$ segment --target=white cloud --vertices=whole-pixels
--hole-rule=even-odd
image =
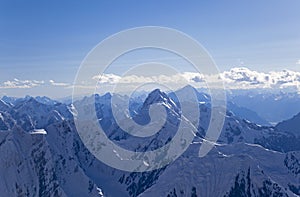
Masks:
[[[195,83],[204,82],[204,76],[198,73],[189,72],[185,72],[179,74],[167,76],[167,75],[148,76],[134,75],[130,75],[122,77],[114,74],[104,74],[96,76],[93,77],[94,80],[98,80],[99,85],[100,84],[115,84],[119,83],[123,84],[142,83],[176,83],[180,84],[188,82],[192,83],[195,82]]]
[[[296,64],[300,65],[300,58],[296,63]]]
[[[188,83],[198,88],[206,88],[206,84],[205,81],[216,82],[220,78],[223,80],[224,84],[227,89],[243,89],[264,88],[285,89],[287,88],[300,91],[300,72],[296,72],[288,70],[278,71],[262,72],[254,71],[244,67],[234,68],[220,73],[220,75],[204,75],[200,73],[192,72],[187,72],[170,75],[144,76],[138,75],[131,75],[123,77],[113,74],[104,74],[100,76],[96,76],[90,81],[86,83],[76,84],[76,87],[79,87],[83,89],[94,89],[96,81],[102,88],[105,84],[108,88],[112,88],[116,84],[124,85],[124,87],[134,87],[135,84],[141,85],[150,83],[166,85],[173,88],[180,88]],[[42,86],[52,86],[58,88],[73,88],[72,84],[59,82],[50,79],[46,84],[42,79],[41,81],[35,80],[24,80],[14,79],[3,82],[0,86],[0,89],[32,88]]]
[[[296,72],[288,70],[279,71],[272,71],[267,73],[261,72],[253,71],[247,68],[234,68],[229,71],[226,71],[221,74],[222,78],[225,82],[227,88],[232,89],[237,89],[266,88],[284,88],[291,87],[298,88],[300,81],[300,72]]]
[[[103,84],[107,84],[105,83],[112,84],[118,83],[121,78],[120,76],[112,74],[104,74],[102,75],[98,75],[93,77],[93,79],[98,81],[98,83]]]
[[[278,71],[272,71],[267,73],[255,71],[249,69],[244,67],[239,68],[233,68],[228,71],[224,71],[219,75],[205,76],[199,73],[189,72],[182,73],[169,76],[164,75],[154,76],[147,77],[143,76],[132,75],[123,77],[117,75],[111,74],[105,74],[98,76],[93,77],[93,79],[98,80],[98,84],[106,84],[113,85],[118,83],[121,84],[127,84],[129,85],[135,83],[143,84],[148,83],[171,84],[171,83],[176,84],[179,86],[187,82],[197,87],[206,87],[205,80],[210,80],[210,82],[216,82],[218,77],[219,77],[223,80],[224,84],[227,89],[241,89],[264,88],[293,88],[298,89],[300,84],[300,72],[296,72],[288,70]]]
[[[32,80],[21,80],[14,78],[16,79],[5,81],[1,86],[0,84],[0,88],[4,89],[21,88],[31,88],[43,85],[44,83],[44,81]]]
[[[52,86],[56,86],[65,87],[71,85],[68,83],[56,82],[53,80],[49,80],[49,82]]]
[[[27,89],[36,87],[49,85],[53,86],[66,87],[71,85],[68,83],[55,82],[54,80],[49,80],[49,83],[45,83],[45,81],[41,80],[42,81],[36,80],[20,80],[16,78],[15,79],[6,81],[1,84],[0,85],[0,89]]]

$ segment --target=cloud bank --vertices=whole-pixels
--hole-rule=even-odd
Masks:
[[[71,84],[68,83],[56,82],[53,80],[49,80],[49,83],[53,86],[67,87]]]
[[[6,81],[4,82],[3,83],[0,87],[1,88],[6,89],[23,88],[21,89],[27,88],[31,88],[43,85],[45,83],[44,81],[32,80],[21,80],[14,78],[16,79]]]
[[[114,85],[118,83],[124,84],[141,83],[159,83],[163,84],[174,83],[179,85],[187,82],[197,87],[206,87],[205,81],[208,80],[211,82],[215,82],[220,78],[223,80],[224,84],[227,89],[242,89],[265,88],[291,88],[298,89],[300,84],[300,72],[290,71],[291,70],[276,71],[272,71],[267,73],[255,71],[249,69],[244,67],[239,68],[233,68],[228,71],[224,71],[217,76],[215,75],[205,76],[199,73],[187,72],[169,76],[163,75],[149,77],[132,75],[123,77],[117,75],[111,74],[105,74],[98,76],[93,77],[94,80],[98,80],[99,85],[103,84]]]
[[[123,77],[113,74],[104,74],[95,76],[88,82],[84,82],[81,84],[76,84],[84,88],[95,88],[95,84],[97,82],[99,87],[107,85],[112,86],[119,84],[130,87],[133,84],[145,84],[149,83],[168,84],[166,85],[172,84],[179,87],[188,83],[198,88],[205,88],[207,79],[212,83],[221,78],[226,89],[253,89],[257,88],[290,89],[290,90],[300,92],[300,72],[297,72],[288,70],[264,72],[259,72],[243,67],[238,68],[233,68],[218,75],[212,75],[206,76],[200,73],[190,72],[179,73],[174,75],[159,75],[153,76],[131,75]],[[40,86],[62,88],[72,88],[71,83],[65,83],[49,80],[49,82],[34,80],[24,80],[14,79],[0,83],[0,89],[7,89],[32,88]]]
[[[0,89],[28,89],[43,86],[55,86],[66,87],[70,85],[71,84],[66,83],[56,82],[53,80],[49,80],[49,83],[47,83],[43,80],[22,80],[15,78],[13,80],[9,80],[4,82],[1,84],[0,85]]]
[[[228,88],[233,89],[238,89],[243,88],[241,89],[262,88],[286,88],[291,87],[298,88],[300,84],[300,72],[290,71],[291,70],[276,71],[272,71],[267,73],[261,72],[253,71],[247,68],[234,68],[230,70],[223,72],[221,76]]]

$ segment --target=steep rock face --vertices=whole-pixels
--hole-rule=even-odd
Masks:
[[[9,104],[8,104],[4,101],[0,99],[0,111],[8,111],[9,107],[10,108]]]
[[[70,196],[100,196],[99,192],[101,190],[94,182],[94,181],[87,176],[80,163],[78,156],[79,152],[86,152],[81,144],[81,146],[78,145],[78,137],[72,128],[71,129],[73,123],[69,121],[64,121],[49,125],[46,129],[47,133],[46,139],[49,144],[49,146],[54,162],[55,162],[54,169],[57,174],[57,177],[65,192]]]
[[[290,173],[294,174],[292,175],[299,179],[300,182],[300,152],[289,152],[286,156],[284,160],[284,164]]]
[[[79,165],[78,159],[75,154],[73,144],[75,140],[74,135],[76,135],[75,129],[71,132],[69,124],[71,113],[64,104],[46,105],[38,102],[34,99],[30,98],[11,106],[0,112],[0,124],[1,128],[0,137],[1,166],[0,171],[3,178],[0,186],[2,193],[6,196],[74,196],[78,195],[83,196],[101,196],[103,195],[101,190],[84,172]]]
[[[6,196],[66,196],[65,193],[60,185],[54,170],[54,165],[49,147],[43,135],[31,135],[22,131],[22,130],[15,128],[13,131],[0,133],[1,137],[0,148],[1,156],[0,161],[1,165],[0,172],[2,178],[0,181],[1,195]]]
[[[11,115],[5,112],[1,112],[0,110],[0,131],[7,131],[12,129],[16,123],[16,121],[10,116]]]
[[[287,197],[289,196],[289,193],[285,191],[285,189],[277,184],[268,179],[265,180],[257,186],[257,182],[255,186],[252,182],[252,181],[250,173],[250,169],[249,167],[247,174],[246,176],[244,171],[243,171],[239,174],[236,176],[234,186],[232,186],[229,192],[227,192],[225,196],[232,197],[237,197],[242,196],[249,197],[253,196],[254,197],[266,196]]]
[[[286,154],[278,154],[277,152],[269,151],[259,146],[243,144],[218,146],[204,158],[199,158],[196,151],[199,144],[194,144],[186,153],[166,169],[153,186],[139,196],[216,196],[239,196],[243,197],[252,196],[297,196],[297,193],[288,188],[290,184],[299,182],[299,180],[288,173],[284,163]]]
[[[0,183],[0,186],[4,191],[5,196],[25,195],[26,196],[74,196],[78,195],[83,196],[101,196],[101,189],[87,176],[81,168],[74,152],[72,133],[68,135],[60,135],[60,132],[67,133],[69,128],[62,126],[66,123],[60,123],[62,124],[52,125],[47,128],[48,134],[30,134],[24,131],[20,128],[15,128],[11,131],[7,132],[1,132],[0,152],[3,153],[0,161],[1,165],[1,175],[4,177]],[[56,128],[57,133],[54,133],[56,139],[52,138],[53,131],[52,128]]]

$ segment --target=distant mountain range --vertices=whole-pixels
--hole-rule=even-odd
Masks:
[[[257,92],[253,91],[239,92],[236,91],[230,95],[228,99],[236,104],[236,105],[250,109],[258,114],[262,118],[268,122],[275,124],[284,120],[288,119],[292,117],[300,111],[300,94],[297,93],[281,92],[274,93],[270,92]]]
[[[155,90],[144,97],[130,98],[130,113],[133,119],[143,124],[149,121],[148,111],[151,104],[158,103],[166,108],[167,120],[163,128],[154,135],[143,139],[130,135],[119,127],[112,113],[111,106],[111,100],[114,95],[109,93],[102,96],[96,95],[78,100],[73,104],[67,104],[58,102],[45,97],[36,97],[16,98],[4,97],[0,102],[0,190],[1,196],[128,196],[163,196],[167,197],[184,196],[224,196],[228,197],[247,196],[300,196],[300,138],[298,128],[300,129],[299,114],[293,118],[272,126],[257,114],[252,107],[246,108],[242,105],[236,104],[237,98],[232,98],[228,104],[228,109],[225,115],[225,122],[219,139],[212,150],[204,157],[198,157],[199,147],[203,144],[210,119],[211,108],[209,96],[203,93],[196,92],[200,113],[200,124],[193,140],[186,152],[175,161],[166,167],[148,172],[127,172],[115,169],[104,164],[95,158],[86,148],[77,133],[74,121],[76,114],[76,106],[83,106],[87,109],[95,108],[99,122],[109,139],[113,141],[117,146],[121,146],[129,150],[140,151],[154,150],[169,143],[170,139],[175,135],[181,115],[180,104],[174,97],[177,92],[167,94],[159,90]],[[188,92],[193,87],[186,87],[178,91]],[[91,99],[96,99],[92,107],[89,103]],[[184,102],[190,102],[187,94]]]

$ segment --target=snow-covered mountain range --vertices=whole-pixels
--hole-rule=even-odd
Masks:
[[[163,128],[154,135],[143,139],[130,135],[119,127],[113,116],[111,106],[111,100],[114,95],[108,93],[102,96],[96,95],[78,100],[73,104],[64,104],[45,97],[16,99],[7,97],[0,100],[0,192],[1,196],[132,196],[194,196],[208,197],[215,196],[300,196],[300,135],[296,128],[300,128],[299,115],[276,126],[262,126],[253,122],[250,118],[257,119],[256,115],[238,106],[233,102],[229,104],[221,134],[213,149],[204,157],[199,157],[198,152],[200,147],[204,141],[211,115],[210,100],[208,95],[196,92],[199,103],[200,117],[199,124],[193,141],[185,152],[177,160],[163,168],[147,172],[127,172],[115,169],[96,159],[83,144],[76,130],[74,119],[76,115],[76,106],[93,107],[96,111],[99,122],[109,139],[119,146],[136,151],[147,151],[156,149],[167,144],[177,131],[178,122],[181,116],[180,104],[176,100],[173,93],[167,94],[159,90],[155,90],[146,96],[145,100],[140,97],[130,99],[130,115],[138,122],[143,124],[149,122],[148,111],[150,106],[155,103],[159,103],[167,109],[167,120]],[[94,106],[86,106],[93,97],[95,101]],[[181,91],[187,91],[188,87],[184,87]],[[185,102],[190,102],[187,95]]]

